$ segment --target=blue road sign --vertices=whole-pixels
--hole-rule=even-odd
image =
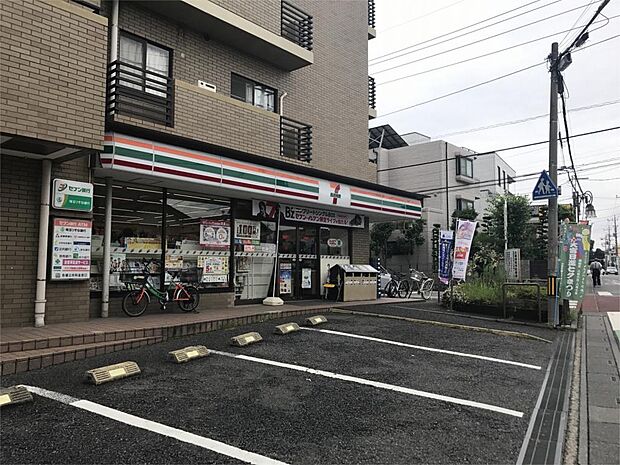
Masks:
[[[539,200],[552,198],[558,196],[558,190],[554,183],[553,183],[546,170],[543,170],[539,178],[533,191],[532,196],[533,200]]]

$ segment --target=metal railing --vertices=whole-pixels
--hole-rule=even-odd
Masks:
[[[368,25],[373,28],[375,28],[375,1],[373,0],[368,0]]]
[[[311,162],[312,156],[312,126],[287,118],[281,116],[280,120],[281,148],[281,155],[303,161]]]
[[[170,126],[173,126],[174,94],[173,79],[167,76],[147,70],[139,66],[117,60],[109,64],[108,73],[106,115],[111,118],[114,114],[122,114]]]
[[[376,85],[375,80],[374,78],[369,76],[368,79],[368,91],[369,107],[375,109],[376,109]]]
[[[313,17],[309,15],[285,0],[281,0],[281,36],[308,50],[312,50],[313,46]]]

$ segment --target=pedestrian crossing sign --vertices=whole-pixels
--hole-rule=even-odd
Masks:
[[[533,191],[532,196],[533,200],[539,200],[553,198],[558,196],[558,190],[554,183],[553,183],[546,170],[543,170],[539,178]]]

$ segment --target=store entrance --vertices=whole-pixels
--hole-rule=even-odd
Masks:
[[[316,225],[291,225],[281,224],[279,238],[279,268],[278,272],[280,297],[285,300],[313,299],[318,298],[320,294],[318,250],[318,229]]]

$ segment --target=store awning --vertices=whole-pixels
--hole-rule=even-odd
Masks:
[[[421,217],[421,200],[381,192],[377,189],[362,188],[348,184],[238,160],[210,153],[198,151],[117,133],[109,133],[105,135],[104,150],[100,157],[102,167],[100,175],[112,177],[129,181],[133,178],[141,177],[140,183],[145,183],[145,175],[156,184],[178,187],[181,182],[184,190],[191,190],[191,184],[201,192],[238,198],[259,198],[280,202],[326,208],[330,210],[362,213],[374,220],[415,219]]]

